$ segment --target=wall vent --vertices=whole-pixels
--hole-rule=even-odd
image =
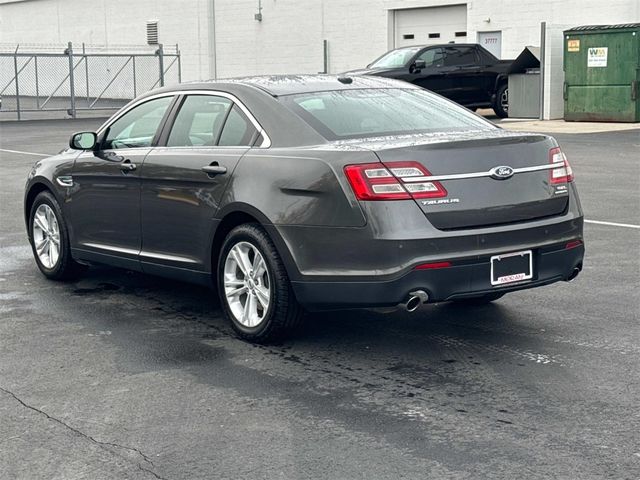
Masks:
[[[158,38],[158,20],[149,20],[146,24],[146,30],[147,44],[152,45],[156,45],[159,43]]]

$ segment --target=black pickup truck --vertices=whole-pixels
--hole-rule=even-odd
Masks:
[[[443,44],[441,45],[404,47],[389,51],[370,64],[365,69],[345,72],[349,75],[372,75],[404,80],[435,92],[471,109],[492,107],[496,114],[503,118],[508,116],[508,94],[507,71],[513,60],[500,60],[478,44]]]

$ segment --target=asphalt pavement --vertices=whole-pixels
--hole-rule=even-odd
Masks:
[[[430,305],[412,314],[392,309],[311,314],[296,338],[276,346],[255,346],[237,339],[221,316],[214,293],[204,288],[110,268],[93,268],[78,282],[58,283],[45,280],[36,268],[26,237],[22,207],[24,181],[33,162],[64,147],[71,132],[97,127],[99,120],[0,122],[0,458],[0,479],[603,479],[640,479],[640,248],[640,220],[640,130],[555,136],[572,163],[587,220],[585,231],[587,253],[584,271],[575,281],[511,294],[491,305],[472,308],[446,304]]]

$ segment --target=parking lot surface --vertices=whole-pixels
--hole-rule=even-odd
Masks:
[[[110,268],[93,268],[76,283],[57,283],[45,280],[36,269],[26,238],[22,207],[23,186],[31,165],[43,155],[60,151],[71,132],[95,128],[99,120],[0,123],[0,479],[201,479],[218,478],[249,479],[446,479],[640,479],[640,228],[640,179],[640,131],[556,135],[573,166],[587,220],[620,224],[585,223],[586,268],[575,281],[507,295],[493,305],[472,308],[446,304],[430,305],[412,314],[397,309],[334,312],[310,315],[296,338],[275,346],[255,346],[236,339],[221,315],[214,293],[203,288]]]

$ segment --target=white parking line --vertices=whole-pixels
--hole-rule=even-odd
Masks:
[[[610,222],[602,221],[588,220],[584,220],[585,223],[588,223],[602,225],[620,227],[638,229],[640,229],[640,225],[627,224],[623,223]]]
[[[51,156],[51,154],[46,154],[31,152],[13,150],[5,149],[0,149],[0,152],[15,153],[20,154],[37,156],[46,157]]]

